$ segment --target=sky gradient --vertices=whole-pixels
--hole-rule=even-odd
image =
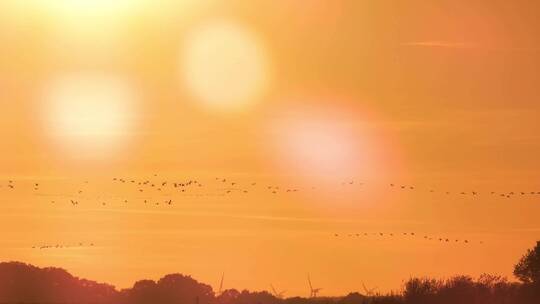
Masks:
[[[495,273],[509,276],[520,255],[540,237],[539,213],[540,189],[540,103],[538,99],[540,60],[540,4],[529,1],[293,1],[114,1],[6,1],[0,5],[0,260],[18,260],[41,266],[59,266],[77,275],[126,287],[141,277],[156,279],[167,273],[182,272],[217,287],[224,271],[224,288],[287,289],[286,295],[308,295],[307,273],[325,296],[361,290],[361,281],[385,291],[399,289],[403,281],[414,275],[443,277],[455,274]],[[162,191],[121,184],[112,178],[169,184]],[[44,244],[72,244],[94,242],[96,246],[42,251],[30,248]],[[170,183],[195,179],[205,186],[179,194]],[[448,245],[422,239],[424,235],[472,241]],[[369,237],[347,237],[357,233],[370,233]],[[167,199],[175,200],[173,206],[163,206]],[[280,187],[276,194],[267,186]],[[81,202],[75,208],[70,199]],[[403,236],[414,231],[416,237]]]

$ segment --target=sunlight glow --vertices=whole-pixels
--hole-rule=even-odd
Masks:
[[[279,110],[270,121],[269,125],[271,144],[269,150],[278,171],[291,173],[301,178],[307,185],[331,185],[360,177],[373,179],[382,174],[380,168],[384,167],[384,155],[381,144],[369,130],[369,118],[367,113],[360,113],[351,108],[331,103],[318,98],[311,98],[298,104],[308,103],[316,106],[295,106]]]
[[[55,13],[77,15],[98,15],[125,14],[137,8],[143,3],[143,0],[51,0],[47,1],[38,1],[44,6]]]
[[[46,112],[45,119],[50,135],[63,147],[76,153],[85,152],[91,152],[96,155],[108,154],[117,148],[124,142],[133,123],[135,94],[129,84],[121,78],[105,75],[88,75],[70,75],[57,79],[47,86],[44,98],[45,102],[43,106]]]
[[[261,42],[255,34],[236,24],[222,21],[203,25],[197,28],[188,35],[182,56],[182,71],[185,84],[192,95],[206,105],[214,109],[223,110],[235,110],[243,108],[256,100],[259,94],[263,91],[266,84],[268,71],[267,62],[267,56]]]

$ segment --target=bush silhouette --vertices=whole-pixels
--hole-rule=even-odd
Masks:
[[[7,303],[29,304],[34,303],[61,304],[73,303],[90,304],[259,304],[458,304],[540,304],[540,241],[535,248],[528,250],[515,267],[514,273],[521,282],[510,282],[504,277],[485,274],[476,279],[468,276],[455,276],[447,279],[413,278],[404,283],[402,292],[394,294],[368,296],[353,292],[343,297],[321,297],[313,298],[293,297],[284,299],[278,298],[266,291],[252,292],[245,290],[240,292],[234,289],[229,289],[216,296],[210,286],[199,282],[189,276],[178,274],[167,275],[157,281],[149,280],[139,280],[130,288],[118,291],[113,286],[78,278],[59,268],[41,268],[18,262],[0,263],[0,304]]]
[[[538,241],[534,249],[529,249],[526,253],[515,266],[514,271],[514,275],[521,281],[526,284],[531,284],[540,285],[540,241]]]

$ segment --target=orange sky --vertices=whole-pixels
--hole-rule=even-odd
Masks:
[[[497,273],[510,276],[515,261],[539,236],[539,196],[528,193],[540,191],[540,134],[538,93],[540,60],[539,4],[528,1],[314,1],[148,1],[25,0],[0,2],[0,206],[0,260],[18,260],[42,266],[60,266],[80,276],[126,287],[142,277],[156,279],[165,273],[183,272],[216,287],[224,271],[226,288],[269,289],[270,283],[290,295],[308,295],[307,272],[325,296],[361,289],[360,280],[383,291],[400,289],[402,281],[414,275],[445,276],[456,274]],[[205,185],[186,194],[170,188],[137,192],[138,188],[112,182],[113,177],[160,183],[196,179]],[[33,245],[93,242],[95,247],[48,250],[31,249]],[[471,244],[443,244],[422,240],[423,235],[471,240]],[[395,233],[395,237],[346,237],[351,233]],[[499,193],[528,192],[503,199]],[[413,191],[388,184],[415,186]],[[401,232],[415,232],[417,237],[404,237]],[[70,198],[81,202],[77,207],[70,206]],[[162,206],[167,199],[174,199],[173,206]],[[275,195],[267,186],[281,187]],[[227,178],[227,187],[214,177]],[[142,203],[144,199],[160,205]]]

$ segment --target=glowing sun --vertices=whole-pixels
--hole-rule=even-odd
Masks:
[[[203,25],[193,30],[187,37],[182,57],[182,72],[184,82],[188,90],[195,98],[213,109],[226,110],[237,110],[245,107],[255,100],[265,87],[267,78],[267,56],[261,42],[254,33],[236,24],[222,21]]]
[[[118,77],[106,75],[88,75],[84,74],[64,76],[53,81],[46,87],[44,94],[44,106],[46,126],[52,138],[63,147],[78,153],[89,152],[93,155],[100,155],[110,153],[124,142],[134,122],[134,109],[135,95],[128,82]]]

